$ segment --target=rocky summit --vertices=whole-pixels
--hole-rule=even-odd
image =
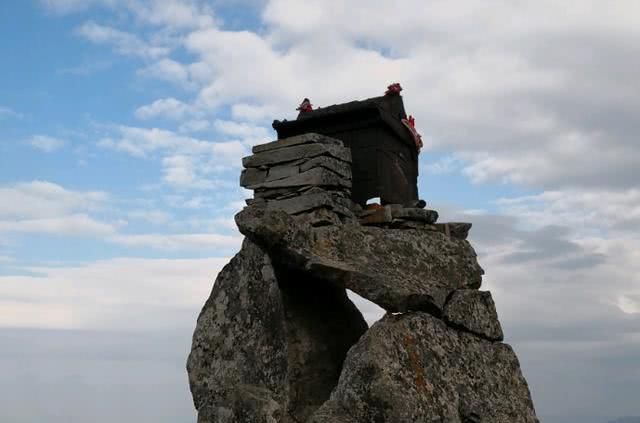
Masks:
[[[438,213],[419,204],[387,204],[364,208],[351,200],[351,152],[341,141],[318,134],[305,134],[254,147],[253,155],[244,159],[240,184],[255,193],[235,220],[245,239],[241,250],[220,273],[198,319],[187,364],[190,386],[200,423],[480,423],[538,423],[530,393],[513,349],[502,341],[504,336],[490,292],[480,290],[483,272],[467,236],[472,224],[463,222],[437,223]],[[370,327],[347,295],[347,288],[388,311],[383,318]]]

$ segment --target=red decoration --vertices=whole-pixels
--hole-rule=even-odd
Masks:
[[[414,139],[415,144],[418,151],[419,152],[423,146],[423,142],[422,141],[421,136],[417,131],[415,127],[415,119],[411,115],[406,119],[402,119],[401,121],[405,127],[407,127],[411,133]]]
[[[301,113],[311,112],[313,110],[313,106],[308,98],[304,98],[304,99],[300,105],[295,109]]]
[[[385,95],[399,95],[402,90],[402,88],[400,84],[398,83],[394,83],[390,85],[389,85],[386,90]]]

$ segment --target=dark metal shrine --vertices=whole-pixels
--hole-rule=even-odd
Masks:
[[[407,122],[414,123],[411,117],[407,120],[402,98],[397,92],[383,96],[312,110],[310,103],[301,105],[300,113],[295,121],[274,121],[272,126],[276,130],[278,139],[314,132],[342,140],[352,153],[352,200],[364,206],[369,199],[380,197],[382,204],[414,204],[418,199],[417,180],[419,147],[416,140],[416,133],[407,127]]]

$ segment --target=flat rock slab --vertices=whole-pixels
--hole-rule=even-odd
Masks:
[[[417,208],[400,208],[398,209],[392,210],[392,215],[394,219],[414,220],[430,224],[432,224],[436,222],[438,218],[438,213],[434,210],[423,209]]]
[[[369,423],[373,422],[414,423],[538,423],[527,383],[523,377],[517,357],[509,345],[484,340],[449,327],[443,321],[425,313],[416,312],[400,315],[387,315],[373,326],[348,353],[339,381],[330,398],[307,423]]]
[[[302,173],[295,174],[292,176],[248,186],[248,188],[253,190],[286,188],[291,187],[311,186],[324,187],[330,186],[350,188],[352,181],[341,177],[335,173],[324,168],[314,168]]]
[[[392,312],[404,312],[410,310],[428,311],[437,315],[441,314],[446,300],[450,293],[457,289],[480,288],[483,271],[477,262],[475,251],[467,241],[450,238],[439,232],[386,229],[349,224],[316,228],[301,224],[280,210],[269,211],[252,207],[247,207],[236,215],[236,223],[243,234],[266,250],[273,259],[285,266],[307,272],[317,278],[325,280],[346,288]]]
[[[264,144],[256,145],[251,149],[254,154],[298,145],[314,143],[333,145],[343,146],[342,141],[315,133],[306,133],[300,135],[278,140]]]
[[[273,266],[267,254],[261,248],[246,239],[242,249],[220,273],[215,283],[211,294],[199,316],[187,365],[190,386],[195,406],[198,411],[198,423],[292,423],[304,421],[328,399],[331,391],[337,383],[347,351],[367,329],[367,324],[344,290],[295,271],[282,271]]]
[[[240,176],[240,186],[245,187],[250,185],[254,185],[265,181],[267,176],[267,170],[256,168],[249,168],[247,169],[243,169]]]
[[[498,317],[495,305],[490,292],[486,291],[468,290],[460,290],[454,292],[446,304],[444,311],[444,319],[450,325],[492,341],[503,341],[504,335]]]
[[[308,159],[320,156],[329,156],[347,162],[351,163],[351,153],[350,149],[339,145],[311,143],[309,144],[295,145],[295,146],[262,152],[243,158],[242,163],[245,168],[251,168],[265,166],[273,166],[273,165],[296,161],[302,159]]]
[[[331,210],[344,216],[350,217],[354,215],[348,207],[348,200],[333,195],[328,191],[322,192],[315,192],[308,194],[304,194],[285,199],[267,201],[266,206],[267,210],[284,210],[287,214],[294,215],[322,208]]]
[[[340,175],[345,178],[350,179],[352,178],[352,173],[351,164],[347,162],[342,161],[329,156],[318,156],[300,164],[300,171],[304,172],[315,167],[322,167],[332,171]]]

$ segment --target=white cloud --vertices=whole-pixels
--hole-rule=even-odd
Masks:
[[[77,236],[96,236],[112,234],[116,231],[117,225],[101,222],[94,219],[85,214],[73,214],[65,216],[33,219],[9,220],[0,220],[0,233],[9,233],[13,232],[20,233],[52,234],[56,235]]]
[[[192,0],[154,0],[146,2],[128,2],[127,6],[136,16],[140,20],[149,24],[154,25],[180,29],[181,28],[208,27],[214,25],[215,21],[213,15],[213,11],[204,1]]]
[[[95,210],[101,207],[110,197],[107,193],[100,191],[77,191],[69,190],[57,184],[45,181],[34,181],[0,186],[0,218],[35,218],[66,215],[73,211],[82,210]]]
[[[181,120],[188,113],[190,109],[189,105],[171,97],[169,98],[159,99],[148,105],[139,107],[135,112],[136,117],[140,119],[165,118],[173,120]]]
[[[140,220],[148,222],[157,225],[166,223],[172,218],[171,214],[162,211],[156,210],[152,210],[136,209],[128,212],[127,216],[132,219]]]
[[[60,139],[48,136],[42,135],[34,135],[26,142],[34,148],[42,151],[47,153],[55,151],[62,148],[66,145],[65,141]]]
[[[195,120],[189,120],[181,124],[179,128],[179,132],[201,132],[210,129],[211,124],[208,120],[200,119]]]
[[[176,155],[163,158],[164,175],[163,178],[165,182],[175,186],[189,186],[195,184],[196,175],[193,162],[190,157],[182,155]]]
[[[40,276],[0,276],[0,327],[22,327],[76,329],[115,329],[128,330],[151,329],[157,330],[173,327],[173,323],[164,317],[172,311],[189,310],[194,317],[208,295],[216,275],[228,259],[220,258],[180,260],[120,258],[67,267],[35,267],[27,269]]]
[[[9,118],[21,118],[23,115],[15,111],[10,108],[2,106],[0,106],[0,119]]]
[[[251,124],[234,122],[236,121],[222,120],[219,119],[214,122],[214,126],[217,131],[224,134],[251,141],[254,143],[259,143],[268,142],[273,136],[271,131],[262,126],[258,126]]]
[[[461,159],[454,155],[448,155],[441,158],[434,162],[426,163],[421,165],[421,170],[434,174],[447,174],[452,173],[461,169],[464,163]]]
[[[95,43],[112,45],[115,51],[120,54],[131,56],[137,56],[150,59],[154,59],[168,54],[170,49],[163,46],[155,46],[143,40],[136,35],[107,26],[102,25],[89,21],[80,26],[76,31],[77,34]]]
[[[236,185],[235,178],[233,184],[229,183],[222,173],[230,170],[236,172],[241,163],[241,158],[249,153],[249,147],[244,142],[238,141],[210,142],[158,128],[143,128],[120,126],[115,128],[116,133],[113,138],[104,138],[97,144],[101,147],[123,152],[136,157],[148,157],[152,155],[161,156],[161,164],[163,168],[163,181],[173,186],[185,189],[205,189],[217,187],[232,187]],[[218,175],[211,179],[213,174]]]
[[[492,7],[478,1],[468,2],[463,10],[454,10],[449,3],[441,1],[403,3],[410,14],[379,0],[365,6],[362,2],[309,1],[303,7],[289,0],[268,1],[262,16],[267,26],[264,35],[247,31],[226,31],[214,26],[188,32],[183,45],[197,57],[193,63],[175,64],[184,76],[175,75],[174,80],[185,80],[190,68],[204,67],[195,104],[202,109],[229,105],[236,123],[294,116],[295,105],[306,95],[318,106],[381,94],[388,83],[398,79],[405,88],[406,109],[414,114],[429,148],[454,152],[466,162],[465,173],[477,183],[501,181],[538,187],[605,185],[632,186],[634,170],[640,166],[640,155],[634,145],[634,134],[640,130],[625,110],[638,110],[638,96],[630,95],[628,89],[636,85],[627,70],[636,67],[638,30],[638,18],[629,12],[638,6],[629,3],[607,7],[596,1],[566,2],[563,15],[557,16],[551,3],[545,1],[525,6],[500,2]],[[620,78],[606,78],[613,68]],[[584,44],[600,54],[583,52]],[[603,63],[593,63],[595,57],[603,57]],[[260,77],[255,77],[255,69],[261,69]],[[615,167],[619,170],[615,175],[608,170]]]
[[[44,181],[33,181],[31,182],[0,186],[0,232],[46,233],[47,234],[97,236],[113,233],[120,223],[104,222],[92,217],[86,213],[100,210],[105,204],[109,197],[106,193],[98,191],[79,192],[66,189],[59,185]]]
[[[231,109],[233,118],[240,121],[246,121],[255,122],[272,119],[273,121],[273,117],[277,115],[276,110],[269,106],[261,105],[254,105],[243,103],[237,103],[232,105]]]
[[[231,250],[238,249],[242,241],[241,236],[234,236],[209,233],[187,233],[185,234],[147,234],[125,235],[116,235],[108,239],[112,242],[129,247],[143,247],[161,250],[178,251],[184,250],[199,251],[206,249],[213,251],[218,250],[222,250],[226,251]]]
[[[188,89],[192,88],[195,86],[191,76],[190,67],[169,58],[163,58],[150,64],[146,67],[139,70],[138,74],[145,77],[148,77],[170,82]]]
[[[640,190],[636,189],[618,190],[572,189],[568,190],[545,191],[539,194],[521,197],[498,199],[497,204],[504,214],[518,217],[522,222],[526,222],[531,227],[538,228],[546,225],[561,224],[569,227],[581,233],[607,230],[618,236],[630,237],[638,232],[632,227],[640,221]]]

